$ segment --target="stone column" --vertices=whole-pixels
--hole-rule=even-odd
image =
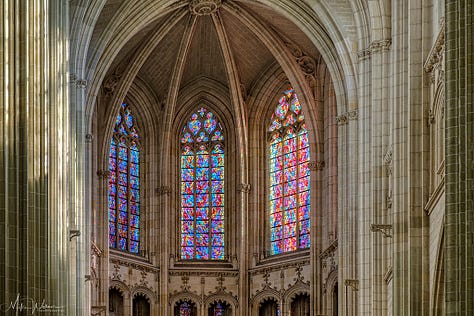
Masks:
[[[70,157],[75,153],[70,143],[71,133],[67,78],[68,30],[68,1],[30,0],[12,0],[0,2],[0,86],[0,140],[0,180],[0,227],[4,237],[0,239],[0,304],[8,304],[18,296],[22,299],[28,298],[41,304],[42,300],[48,305],[66,315],[74,315],[68,296],[72,290],[69,272],[70,242],[69,212],[71,208],[72,198],[69,184],[71,165]]]
[[[473,244],[474,228],[474,113],[473,109],[474,94],[474,7],[471,0],[446,0],[446,61],[445,65],[446,75],[446,134],[445,149],[446,175],[445,260],[446,308],[446,315],[474,315],[474,248]]]

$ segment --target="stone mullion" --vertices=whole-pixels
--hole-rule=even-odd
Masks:
[[[358,301],[358,315],[371,315],[373,300],[371,288],[371,276],[373,272],[372,257],[373,259],[373,250],[371,246],[373,236],[370,230],[370,226],[373,214],[372,195],[371,169],[373,160],[371,155],[373,119],[372,112],[373,107],[371,102],[372,84],[371,78],[372,74],[372,63],[370,58],[359,61],[361,81],[361,100],[359,104],[359,128],[358,132],[359,138],[359,158],[357,171],[358,175],[358,204],[359,208],[358,217],[359,219],[357,228],[358,244],[358,274],[359,278]],[[348,288],[348,292],[354,292],[354,289]]]
[[[379,133],[371,135],[371,158],[372,180],[371,199],[370,203],[373,208],[370,225],[389,224],[384,221],[386,218],[385,201],[388,185],[388,181],[385,174],[383,156],[389,145],[390,126],[387,117],[387,113],[389,112],[388,101],[385,84],[387,73],[389,69],[385,65],[389,65],[389,53],[386,47],[380,51],[374,51],[371,56],[371,79],[372,83],[371,96],[371,102],[372,128]],[[384,277],[386,270],[384,256],[386,247],[390,245],[391,240],[379,232],[371,232],[371,247],[373,250],[373,255],[371,259],[371,263],[373,271],[372,275],[371,288],[372,303],[371,314],[377,314],[386,313],[387,293],[387,288],[384,281]]]

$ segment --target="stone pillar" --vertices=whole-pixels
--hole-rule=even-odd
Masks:
[[[474,315],[474,248],[473,244],[474,228],[474,124],[474,113],[473,108],[474,94],[474,6],[470,0],[446,0],[446,61],[445,65],[446,75],[446,133],[445,150],[446,173],[445,260],[446,308],[446,315]]]
[[[69,213],[73,197],[70,185],[71,155],[75,155],[70,143],[71,128],[68,95],[67,59],[68,51],[68,1],[30,0],[12,0],[0,2],[0,86],[0,153],[0,228],[5,238],[0,238],[0,304],[8,304],[16,298],[33,300],[41,304],[42,300],[53,309],[65,315],[73,315],[74,306],[70,304],[68,296],[72,289],[69,271],[70,243]]]

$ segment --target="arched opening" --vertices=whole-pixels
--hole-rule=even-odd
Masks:
[[[337,316],[338,314],[338,283],[335,283],[332,294],[332,306],[333,316]]]
[[[231,305],[226,302],[219,301],[217,302],[212,303],[208,309],[208,316],[231,316]]]
[[[175,304],[174,311],[174,315],[177,316],[197,316],[197,309],[196,305],[193,301],[189,300],[181,300]]]
[[[261,316],[279,316],[281,315],[279,306],[278,302],[274,299],[269,299],[262,303],[259,308],[258,315]]]
[[[118,290],[113,288],[109,290],[109,315],[112,316],[123,316],[124,307],[123,296],[121,292]]]
[[[140,294],[139,294],[134,297],[133,302],[133,316],[149,316],[150,314],[150,304],[148,300],[144,295]]]
[[[310,314],[310,298],[308,294],[298,294],[293,300],[291,303],[291,316],[309,316]]]

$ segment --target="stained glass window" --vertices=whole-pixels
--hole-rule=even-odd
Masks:
[[[182,302],[179,307],[179,316],[191,316],[192,308],[192,306],[187,302]]]
[[[222,303],[218,302],[213,308],[213,311],[212,316],[224,316],[225,309],[222,304]]]
[[[185,260],[224,260],[224,139],[222,126],[213,113],[201,106],[188,120],[182,130],[181,141],[181,258]]]
[[[140,231],[140,203],[139,199],[140,193],[139,168],[140,164],[139,136],[135,125],[134,118],[127,104],[122,104],[118,115],[116,119],[114,131],[109,150],[109,170],[110,174],[108,192],[109,239],[109,247],[138,254],[139,249]]]
[[[270,251],[272,255],[310,247],[310,221],[309,217],[310,211],[310,181],[309,162],[310,156],[308,135],[300,104],[296,94],[293,89],[289,89],[279,98],[278,103],[272,117],[269,129],[270,140],[268,148],[269,152],[269,212],[270,234]]]

